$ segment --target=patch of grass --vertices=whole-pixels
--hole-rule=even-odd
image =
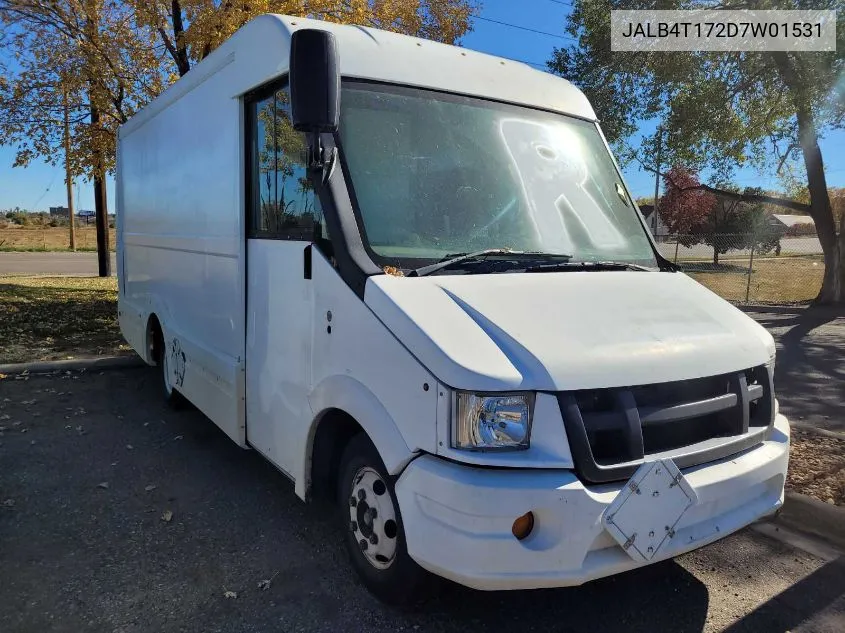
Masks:
[[[822,258],[814,256],[801,258],[755,258],[748,295],[749,302],[774,304],[805,303],[812,301],[819,292],[824,272],[824,264]],[[730,265],[717,272],[689,272],[690,276],[724,298],[731,301],[745,302],[746,293],[748,260],[743,261],[739,260],[731,260]],[[685,264],[684,269],[691,265]]]
[[[4,252],[31,251],[69,251],[69,227],[50,227],[10,226],[0,229],[0,251]],[[76,228],[75,234],[77,251],[96,251],[96,228],[91,225]],[[111,250],[115,250],[115,229],[109,229]]]
[[[70,252],[70,249],[66,247],[49,247],[45,248],[41,247],[23,247],[25,246],[18,247],[14,246],[10,247],[6,246],[0,246],[0,252]],[[77,247],[74,252],[97,252],[96,246],[92,248],[86,247],[82,248]],[[114,252],[114,248],[109,249]]]
[[[117,318],[117,282],[116,278],[25,276],[1,276],[0,281],[0,363],[9,363],[99,356],[130,352],[120,333]]]

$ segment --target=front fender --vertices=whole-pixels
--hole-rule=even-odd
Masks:
[[[325,412],[331,409],[339,409],[352,416],[367,434],[375,446],[389,473],[397,476],[416,454],[409,448],[393,419],[379,400],[365,385],[351,377],[342,375],[328,377],[319,383],[309,396],[309,401],[312,411],[316,412],[308,432],[307,453],[310,457],[317,425]],[[301,482],[307,481],[303,476],[297,479],[297,486]]]

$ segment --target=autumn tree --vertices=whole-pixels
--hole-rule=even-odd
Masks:
[[[452,44],[457,42],[471,27],[470,19],[477,8],[475,0],[255,0],[249,2],[238,2],[215,0],[128,0],[135,10],[138,24],[157,35],[168,54],[178,75],[182,76],[248,21],[261,14],[274,13],[314,18],[332,22],[363,25],[418,36],[423,38]]]
[[[253,0],[249,2],[222,0],[0,0],[0,36],[13,61],[0,69],[0,143],[17,147],[15,166],[25,166],[38,158],[54,165],[64,157],[63,110],[65,95],[70,105],[70,159],[73,175],[84,175],[94,182],[98,217],[106,218],[104,176],[114,170],[118,127],[206,56],[248,21],[262,13],[280,13],[376,27],[454,44],[470,27],[470,19],[476,7],[474,0]],[[101,262],[108,266],[107,244],[97,231]]]
[[[689,169],[681,166],[675,166],[670,169],[664,177],[664,187],[665,193],[659,201],[659,215],[670,232],[678,235],[680,240],[687,246],[698,243],[698,239],[694,237],[697,229],[705,223],[707,218],[711,213],[716,203],[716,199],[714,195],[699,188],[700,183],[697,176]]]
[[[839,9],[835,52],[610,52],[610,9],[654,9],[654,2],[629,0],[574,0],[566,31],[578,40],[575,47],[556,50],[548,67],[582,87],[592,102],[607,135],[623,156],[634,153],[651,169],[660,169],[645,157],[653,156],[655,139],[647,138],[629,154],[627,143],[642,120],[659,120],[666,131],[664,149],[669,164],[681,163],[699,169],[704,167],[729,168],[751,162],[777,170],[789,165],[800,166],[809,192],[808,204],[766,196],[766,201],[809,212],[815,221],[825,260],[825,274],[817,302],[845,303],[845,224],[836,222],[829,197],[819,139],[830,129],[845,126],[845,85],[841,81],[845,67],[845,15],[841,0],[816,0],[810,7],[814,9]],[[800,0],[751,0],[739,3],[698,0],[666,0],[659,3],[660,9],[733,8],[803,9],[807,3]]]
[[[29,0],[0,0],[0,23],[7,37],[6,48],[13,54],[3,70],[4,81],[0,82],[0,143],[17,147],[14,166],[25,166],[38,158],[55,165],[68,154],[71,176],[83,175],[94,183],[98,220],[98,246],[101,276],[109,273],[107,210],[105,198],[105,175],[114,168],[117,127],[164,88],[153,39],[146,38],[133,27],[131,10],[123,4],[101,0],[57,0],[40,2]],[[67,105],[70,133],[66,149],[64,115]]]

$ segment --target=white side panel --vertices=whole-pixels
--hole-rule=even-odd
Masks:
[[[248,244],[248,264],[246,370],[247,417],[248,421],[247,434],[249,444],[286,473],[294,475],[293,465],[301,462],[302,447],[293,439],[302,435],[312,417],[307,396],[311,386],[309,366],[313,317],[312,281],[304,279],[303,268],[304,249],[309,245],[304,242],[279,240],[249,239]]]
[[[190,89],[155,115],[121,130],[118,199],[120,206],[120,303],[122,328],[133,345],[145,357],[146,320],[155,313],[163,328],[168,354],[185,357],[176,387],[238,443],[245,445],[243,403],[243,239],[241,172],[241,108],[239,100],[226,96],[235,68],[233,55],[219,57],[188,83]]]

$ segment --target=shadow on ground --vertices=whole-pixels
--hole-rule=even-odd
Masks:
[[[371,598],[351,572],[333,514],[324,507],[303,504],[293,493],[291,484],[256,453],[240,449],[197,411],[172,412],[159,404],[157,375],[148,368],[1,382],[2,395],[10,398],[3,411],[21,424],[1,439],[0,496],[14,500],[14,507],[0,507],[0,561],[5,586],[0,598],[0,630],[5,632],[102,630],[107,631],[241,631],[266,630],[361,631],[434,630],[438,631],[653,630],[702,631],[708,608],[708,589],[680,565],[670,562],[569,590],[485,593],[442,582],[437,596],[411,610],[390,609]],[[258,589],[259,581],[274,578],[268,591]],[[174,513],[169,523],[161,519],[165,510]],[[237,592],[237,598],[224,598],[224,591]]]
[[[775,377],[775,385],[782,411],[793,421],[833,431],[845,432],[845,417],[842,413],[845,397],[845,314],[841,308],[817,307],[746,307],[745,311],[773,333],[778,347]]]
[[[725,629],[725,633],[749,633],[759,631],[805,631],[839,633],[845,628],[843,617],[845,613],[845,589],[842,585],[842,579],[845,575],[845,559],[841,558],[830,562],[821,567]]]
[[[377,602],[360,586],[350,569],[332,513],[322,507],[300,503],[288,481],[256,453],[239,449],[197,410],[174,412],[160,405],[157,373],[147,368],[0,381],[0,406],[9,418],[0,449],[0,499],[12,499],[13,505],[0,505],[0,563],[4,585],[0,597],[0,628],[4,633],[83,630],[131,633],[146,631],[601,631],[700,631],[712,628],[713,596],[720,595],[731,621],[747,611],[729,594],[754,586],[756,570],[744,562],[739,539],[685,557],[683,566],[672,561],[571,589],[486,594],[443,582],[438,596],[411,610],[390,609]],[[771,602],[736,623],[736,631],[772,631],[771,622],[796,623],[813,618],[842,574],[816,577],[787,591],[785,599]],[[753,605],[766,600],[762,593],[752,595]],[[272,578],[270,588],[262,591],[257,584]]]

